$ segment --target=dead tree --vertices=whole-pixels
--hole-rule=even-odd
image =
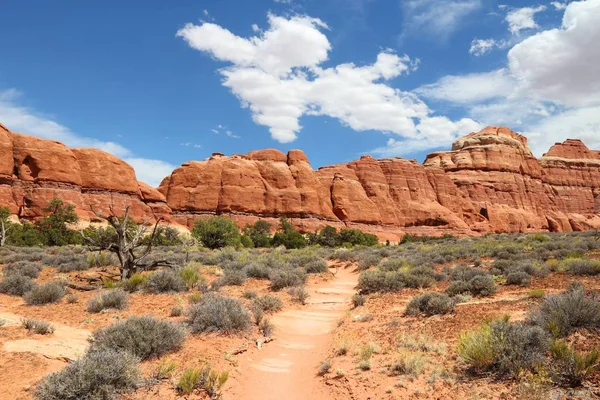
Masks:
[[[4,220],[2,219],[0,219],[0,247],[2,247],[5,245],[7,233],[6,225]]]
[[[126,206],[124,217],[118,217],[110,206],[110,215],[106,216],[93,210],[92,211],[97,217],[106,221],[116,231],[116,235],[115,239],[104,243],[98,243],[93,239],[88,237],[81,231],[84,240],[90,247],[90,251],[99,251],[106,250],[115,254],[119,260],[121,280],[127,279],[137,272],[154,269],[160,266],[172,266],[168,260],[157,260],[150,262],[145,262],[152,251],[152,247],[162,218],[157,219],[151,232],[150,237],[146,244],[142,244],[142,239],[147,235],[149,227],[147,220],[143,222],[133,229],[129,225],[129,206]]]

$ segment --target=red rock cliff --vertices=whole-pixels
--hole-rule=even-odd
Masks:
[[[116,157],[97,149],[70,149],[58,142],[13,133],[0,124],[0,205],[9,207],[12,212],[22,218],[33,219],[44,215],[43,209],[52,198],[57,197],[70,204],[74,204],[81,219],[88,220],[95,218],[90,207],[99,212],[108,212],[108,207],[111,206],[120,214],[126,206],[130,206],[131,215],[138,220],[150,219],[159,216],[169,216],[171,212],[164,198],[157,190],[137,181],[133,168]]]
[[[530,151],[525,137],[506,128],[490,127],[457,140],[450,151],[432,153],[423,164],[399,158],[377,160],[368,155],[354,161],[313,170],[303,151],[293,150],[286,154],[274,149],[254,151],[246,155],[226,156],[218,152],[206,160],[187,162],[167,176],[157,190],[137,181],[133,169],[118,158],[96,149],[69,149],[60,143],[12,133],[0,125],[0,204],[9,206],[12,212],[26,218],[39,217],[46,202],[56,195],[74,206],[84,219],[92,218],[89,205],[100,211],[112,204],[119,211],[129,204],[136,219],[165,216],[171,221],[190,226],[198,219],[217,214],[228,214],[241,226],[261,218],[276,224],[280,216],[287,216],[295,226],[305,231],[312,231],[329,224],[338,227],[354,227],[377,234],[381,239],[397,240],[406,232],[421,234],[498,232],[565,231],[600,228],[600,152],[589,150],[580,140],[569,140],[554,146],[538,161]]]

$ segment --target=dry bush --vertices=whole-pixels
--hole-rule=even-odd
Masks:
[[[158,293],[181,292],[186,290],[186,283],[178,273],[170,269],[163,269],[150,274],[143,286],[144,290],[150,293]]]
[[[430,292],[417,296],[413,297],[407,306],[405,313],[408,315],[416,315],[423,314],[430,316],[440,314],[447,314],[453,312],[454,308],[454,301],[448,295],[434,292]]]
[[[54,333],[55,329],[49,322],[32,319],[23,319],[22,322],[23,327],[27,329],[30,332],[43,335],[50,334]]]
[[[282,300],[278,297],[271,295],[263,295],[265,296],[258,297],[253,301],[254,305],[258,307],[264,311],[264,312],[269,313],[279,311],[283,308],[283,304]]]
[[[193,333],[217,332],[228,333],[236,333],[248,329],[250,325],[250,318],[248,313],[237,299],[222,296],[216,293],[208,293],[202,297],[201,301],[197,304],[192,305],[188,312],[188,318],[191,329]]]
[[[45,284],[33,287],[31,290],[24,294],[24,298],[27,304],[32,305],[40,305],[58,302],[66,293],[65,287],[61,283],[57,282],[50,282]]]
[[[92,400],[111,399],[122,393],[133,390],[137,387],[141,379],[137,358],[130,353],[104,348],[100,348],[85,354],[82,358],[68,365],[60,371],[49,375],[40,382],[35,391],[35,398],[39,400],[73,400],[88,399]]]
[[[6,275],[2,281],[0,281],[0,293],[17,296],[21,296],[30,291],[37,285],[35,283],[30,276],[14,274],[10,274]]]
[[[157,358],[166,353],[180,349],[184,342],[186,337],[184,329],[178,325],[167,321],[163,321],[149,316],[144,316],[140,317],[134,316],[122,321],[118,322],[105,328],[95,331],[91,337],[92,348],[99,348],[103,347],[125,351],[130,353],[142,360],[153,358]]]
[[[89,300],[87,306],[87,311],[93,313],[98,313],[106,309],[113,309],[122,310],[127,308],[128,302],[128,293],[120,289],[111,289],[100,293],[94,297]]]

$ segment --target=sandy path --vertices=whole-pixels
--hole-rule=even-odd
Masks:
[[[2,346],[2,351],[18,353],[26,352],[39,354],[47,358],[68,361],[77,359],[82,356],[85,352],[89,344],[88,339],[91,333],[89,331],[74,328],[64,325],[51,322],[55,329],[54,333],[49,335],[34,335],[30,338],[5,341]],[[22,316],[6,312],[0,312],[0,319],[5,320],[7,326],[16,326],[21,325]]]
[[[307,288],[310,294],[307,305],[299,309],[286,311],[274,315],[271,320],[276,326],[273,342],[266,344],[260,352],[239,359],[241,377],[225,393],[225,399],[295,400],[316,399],[323,400],[332,398],[316,376],[318,366],[326,357],[332,341],[331,332],[350,305],[350,300],[355,291],[358,276],[349,269],[340,268],[334,278],[329,281]]]

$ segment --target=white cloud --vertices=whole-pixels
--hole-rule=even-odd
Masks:
[[[269,14],[269,29],[257,36],[249,38],[242,38],[217,25],[205,23],[199,26],[190,24],[176,34],[188,42],[191,47],[210,54],[217,59],[234,64],[219,70],[223,77],[223,85],[229,88],[252,113],[253,120],[258,124],[269,127],[272,137],[283,143],[294,141],[301,128],[299,120],[304,115],[327,116],[339,119],[343,124],[357,131],[375,130],[396,134],[406,139],[426,140],[435,133],[429,130],[420,130],[417,125],[425,123],[431,118],[431,110],[414,94],[397,89],[389,85],[388,81],[411,72],[419,64],[405,55],[401,56],[387,51],[380,52],[373,64],[359,66],[352,63],[347,63],[325,68],[320,65],[327,60],[331,45],[321,30],[327,29],[327,25],[321,21],[307,16],[297,16],[287,19]]]
[[[289,73],[293,67],[313,67],[327,60],[328,52],[331,48],[329,40],[318,28],[328,28],[320,19],[296,16],[289,19],[268,14],[270,29],[261,35],[247,39],[239,37],[218,25],[211,23],[196,25],[189,23],[183,28],[177,32],[177,36],[183,38],[192,48],[210,53],[218,60],[228,61],[239,67],[257,68],[275,76],[284,76]]]
[[[12,131],[36,136],[47,139],[59,141],[70,147],[91,147],[103,150],[123,159],[134,167],[138,180],[157,187],[161,179],[170,174],[175,167],[162,161],[139,158],[134,157],[133,152],[117,143],[99,140],[78,135],[65,126],[58,123],[51,118],[43,115],[29,108],[21,106],[17,103],[21,95],[16,89],[0,90],[0,122]]]
[[[580,138],[591,147],[600,148],[600,77],[596,69],[600,62],[600,48],[596,45],[600,40],[600,0],[568,3],[560,27],[539,32],[515,45],[508,53],[506,68],[485,73],[478,73],[459,76],[447,76],[432,84],[423,86],[415,91],[419,95],[463,107],[469,117],[490,125],[506,125],[522,131],[531,138],[530,143],[535,153],[540,155],[554,143],[569,138]]]
[[[548,8],[543,5],[535,7],[525,7],[512,10],[508,12],[505,19],[509,26],[509,31],[513,34],[519,34],[520,30],[539,28],[534,18],[537,13],[544,11]]]
[[[568,110],[538,121],[527,127],[526,135],[531,139],[530,144],[535,154],[539,156],[548,150],[555,142],[563,140],[567,138],[577,138],[582,140],[590,149],[600,149],[600,106],[594,106]]]
[[[176,166],[164,161],[152,159],[128,157],[123,159],[135,169],[137,179],[153,187],[158,187],[161,181],[172,173]]]
[[[220,124],[219,124],[217,128],[218,129],[211,129],[211,131],[215,134],[223,134],[229,137],[236,139],[240,139],[242,137],[235,134],[224,126]]]
[[[495,48],[499,48],[500,49],[505,48],[510,44],[504,40],[498,40],[491,38],[489,39],[475,39],[471,42],[471,46],[469,50],[469,53],[476,56],[482,56],[490,52]]]
[[[556,1],[554,1],[550,3],[556,10],[562,10],[566,9],[566,8],[568,4],[567,2],[564,3]]]
[[[398,140],[392,138],[388,139],[386,146],[380,147],[370,151],[374,154],[381,157],[386,157],[407,156],[425,150],[447,148],[458,138],[470,132],[476,132],[482,129],[482,125],[472,120],[467,118],[454,122],[445,117],[433,117],[423,120],[417,127],[420,134],[420,139]]]
[[[466,75],[449,75],[444,77],[435,83],[422,86],[414,92],[426,98],[442,101],[458,103],[468,103],[488,101],[492,99],[510,96],[515,92],[517,82],[509,73],[506,69],[501,69],[485,73],[474,73]]]
[[[565,12],[561,27],[544,31],[530,37],[513,47],[508,54],[509,68],[531,95],[568,106],[586,106],[600,103],[600,75],[598,71],[600,60],[600,0],[569,3]]]
[[[404,34],[415,33],[427,34],[439,38],[446,38],[461,26],[465,18],[482,7],[482,0],[406,0],[401,2],[404,15],[404,23],[405,25]]]

